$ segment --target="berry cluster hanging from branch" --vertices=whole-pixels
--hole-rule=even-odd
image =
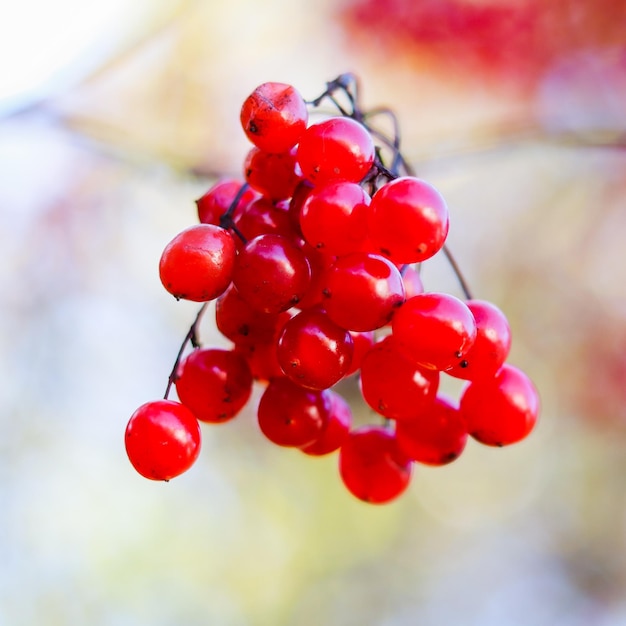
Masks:
[[[307,103],[293,86],[275,82],[262,83],[243,103],[240,118],[243,129],[253,146],[245,158],[243,180],[221,179],[196,202],[200,223],[186,228],[167,245],[158,264],[162,284],[174,297],[203,303],[177,354],[163,399],[145,403],[131,417],[124,436],[127,454],[136,471],[147,478],[166,481],[188,470],[199,455],[202,423],[220,423],[234,418],[249,401],[254,383],[264,386],[256,412],[260,429],[270,442],[316,456],[338,452],[339,476],[355,497],[371,503],[389,502],[406,490],[415,464],[444,465],[460,456],[469,436],[486,445],[503,446],[523,440],[534,428],[540,407],[536,387],[522,371],[507,362],[512,337],[505,314],[494,304],[473,297],[446,244],[450,214],[444,198],[431,184],[415,176],[400,149],[400,136],[394,113],[387,109],[362,110],[355,79],[350,73],[331,81],[319,97]],[[447,293],[423,290],[419,267],[439,252],[447,257],[459,280],[464,300]],[[382,419],[376,423],[353,426],[351,407],[332,386],[348,376],[358,376],[363,399]],[[208,302],[214,300],[216,328],[233,344],[230,349],[202,347],[198,328]],[[467,380],[457,402],[438,392],[442,374]],[[324,103],[332,105],[334,114],[309,124],[308,112]],[[391,135],[378,131],[371,121],[384,115],[391,122]],[[168,399],[174,385],[179,401]]]

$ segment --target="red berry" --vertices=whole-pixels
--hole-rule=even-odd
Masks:
[[[460,399],[460,410],[467,423],[468,431],[472,437],[484,444],[492,446],[505,446],[522,440],[532,431],[537,421],[540,403],[537,390],[526,374],[514,366],[505,364],[492,379],[481,380],[470,382],[464,390]]]
[[[392,323],[393,334],[397,341],[399,347],[415,361],[426,367],[441,370],[449,369],[465,355],[473,343],[477,333],[475,320],[467,305],[457,298],[448,294],[431,292],[417,295],[407,300],[395,313]]]
[[[288,204],[284,201],[275,202],[264,196],[260,196],[243,208],[234,218],[234,224],[247,241],[262,234],[280,234],[296,240],[300,236],[299,229],[294,228],[288,209]]]
[[[216,423],[228,421],[237,415],[247,402],[252,392],[252,375],[246,360],[236,352],[220,349],[195,349],[182,361],[176,381],[176,388],[180,401],[201,421]]]
[[[159,265],[160,278],[165,289],[177,298],[201,302],[214,299],[224,292],[231,282],[236,254],[236,247],[233,239],[229,232],[213,224],[201,224],[187,228],[180,233],[167,245],[162,254]]]
[[[346,376],[356,373],[360,369],[362,361],[365,355],[375,343],[375,336],[373,331],[366,331],[362,332],[354,331],[349,331],[351,336],[352,336],[354,348],[351,364]]]
[[[201,443],[201,435],[199,423],[191,411],[181,404],[170,400],[159,400],[146,403],[137,409],[130,418],[125,433],[125,448],[130,461],[139,474],[149,479],[167,481],[181,474],[189,469],[198,457]]]
[[[249,140],[259,148],[267,152],[278,153],[287,151],[297,143],[305,129],[308,119],[308,112],[305,101],[295,88],[287,84],[276,82],[267,82],[258,86],[243,103],[240,115],[240,120],[245,133]]]
[[[375,153],[374,143],[370,133],[362,124],[348,117],[334,117],[309,126],[302,136],[297,151],[297,159],[304,177],[314,184],[319,185],[336,181],[348,181],[358,183],[365,177],[374,163]]]
[[[323,305],[329,317],[337,324],[349,330],[360,331],[371,331],[382,327],[390,321],[396,309],[403,303],[405,298],[403,282],[399,270],[387,259],[378,255],[359,252],[338,258],[324,275]]]
[[[278,340],[277,353],[278,361],[284,374],[298,385],[313,389],[325,389],[332,386],[344,377],[350,366],[353,353],[353,342],[350,333],[337,325],[319,308],[313,308],[300,312],[285,323]]]
[[[302,447],[312,443],[320,437],[326,425],[330,411],[330,398],[327,390],[319,391],[306,389],[294,383],[285,376],[271,380],[260,398],[258,409],[258,421],[260,429],[269,440],[278,445],[288,447]]]
[[[399,447],[410,459],[424,464],[437,466],[447,464],[458,458],[465,448],[468,436],[466,424],[456,405],[439,395],[429,408],[418,419],[398,421],[396,425],[396,436]]]
[[[228,339],[239,345],[270,341],[276,336],[277,332],[292,315],[286,312],[277,314],[263,313],[251,307],[245,299],[240,295],[235,286],[231,284],[227,290],[216,300],[215,318],[218,330]]]
[[[447,370],[448,374],[461,379],[474,380],[482,378],[492,378],[505,362],[508,356],[511,344],[511,333],[507,318],[501,310],[492,303],[479,300],[467,300],[466,304],[472,313],[476,322],[477,330],[477,336],[472,346],[460,360],[451,368]]]
[[[233,281],[242,298],[258,311],[275,314],[297,305],[309,288],[311,277],[310,265],[303,251],[288,238],[280,235],[266,234],[250,240],[240,252],[237,258],[233,274]]]
[[[387,336],[372,347],[364,356],[361,363],[360,378],[362,395],[369,406],[384,417],[400,420],[414,420],[432,407],[439,385],[439,372],[421,367],[399,349],[393,336]]]
[[[412,471],[412,463],[399,449],[393,432],[383,427],[371,426],[363,426],[349,433],[340,450],[339,459],[339,469],[342,480],[347,489],[356,497],[366,502],[377,504],[389,502],[403,493],[408,486]]]
[[[330,399],[330,405],[329,414],[324,427],[320,435],[314,442],[300,448],[305,454],[313,456],[320,456],[329,454],[339,449],[347,437],[352,423],[352,412],[349,403],[339,394],[329,389],[327,393]]]
[[[245,179],[251,187],[273,201],[283,200],[291,197],[300,180],[300,176],[295,157],[295,148],[289,152],[275,153],[268,153],[253,147],[248,153],[244,162],[244,171]]]
[[[397,263],[411,263],[425,261],[441,249],[447,236],[449,225],[448,209],[444,199],[436,189],[424,181],[413,177],[400,177],[382,186],[374,195],[368,210],[368,222],[371,242],[376,251],[386,256]]]
[[[366,210],[371,198],[358,184],[350,182],[337,182],[317,187],[308,194],[300,213],[300,226],[304,237],[311,246],[324,250],[328,254],[340,256],[359,251],[367,235],[367,221]]]
[[[220,224],[220,219],[229,208],[240,191],[243,183],[235,179],[224,179],[219,181],[214,185],[200,198],[196,202],[199,221],[203,223],[218,225]],[[242,193],[234,212],[235,216],[246,206],[256,198],[258,194],[250,188],[249,188]]]

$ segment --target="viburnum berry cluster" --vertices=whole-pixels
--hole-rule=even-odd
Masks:
[[[221,423],[233,419],[250,400],[254,383],[263,386],[256,413],[261,433],[275,445],[296,448],[313,457],[338,452],[338,472],[347,489],[362,501],[384,504],[407,489],[415,464],[444,465],[460,456],[469,436],[488,446],[505,446],[526,438],[536,423],[540,403],[535,386],[522,371],[507,362],[512,338],[506,316],[495,304],[473,298],[446,244],[450,215],[444,198],[431,184],[415,176],[401,152],[396,119],[388,109],[364,111],[358,101],[355,77],[347,73],[330,82],[319,98],[307,103],[293,86],[275,82],[262,83],[243,103],[240,117],[243,130],[253,145],[244,160],[242,178],[218,180],[197,202],[199,222],[176,235],[164,250],[158,267],[162,284],[174,297],[204,303],[183,342],[170,376],[164,399],[145,403],[131,416],[124,440],[130,461],[139,473],[153,480],[168,480],[188,470],[200,453],[201,423]],[[420,265],[440,252],[446,255],[459,279],[464,298],[423,288]],[[351,407],[333,387],[345,377],[358,377],[363,398],[380,420],[354,424]],[[233,345],[228,349],[201,346],[198,328],[209,301],[215,301],[215,325]],[[466,380],[457,402],[438,392],[442,375]],[[309,112],[324,103],[331,103],[334,112],[309,123]],[[392,133],[378,131],[371,120],[385,115],[392,123]],[[167,399],[174,384],[179,401]]]

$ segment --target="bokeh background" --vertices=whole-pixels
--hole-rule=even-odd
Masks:
[[[183,624],[238,626],[335,625],[618,626],[626,623],[626,5],[622,0],[334,0],[229,0],[148,0],[93,2],[25,0],[3,8],[0,24],[0,347],[0,625],[176,626]],[[178,231],[196,221],[194,201],[221,175],[239,175],[247,146],[237,121],[241,102],[256,85],[271,79],[292,83],[309,99],[320,94],[326,82],[346,70],[358,74],[366,106],[392,106],[400,119],[404,152],[419,174],[440,188],[451,208],[450,246],[476,295],[494,301],[509,315],[514,337],[511,362],[527,371],[540,389],[543,408],[538,428],[528,440],[510,448],[493,449],[471,442],[459,460],[445,468],[418,468],[408,494],[384,507],[367,506],[348,495],[337,477],[336,457],[313,459],[264,441],[254,422],[254,404],[234,422],[203,430],[203,451],[192,471],[167,484],[149,482],[133,472],[123,449],[123,428],[137,405],[161,396],[178,347],[195,314],[196,305],[172,300],[158,282],[157,263],[163,247]],[[423,267],[426,288],[459,292],[450,268],[438,256]],[[374,419],[359,403],[355,385],[342,386],[360,420]],[[205,343],[222,344],[208,320],[202,330]]]

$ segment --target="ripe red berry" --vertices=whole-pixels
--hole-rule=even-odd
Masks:
[[[441,249],[447,236],[449,225],[448,209],[444,199],[436,189],[424,181],[414,177],[407,176],[396,179],[382,186],[374,195],[368,210],[368,222],[371,241],[375,251],[385,255],[396,263],[411,263],[425,261]]]
[[[277,445],[288,447],[302,447],[312,443],[320,437],[326,425],[330,411],[330,397],[327,390],[321,391],[306,389],[294,383],[285,376],[271,380],[261,396],[258,407],[258,423],[261,430],[268,439]]]
[[[300,448],[301,451],[310,456],[320,456],[329,454],[339,449],[346,439],[348,435],[352,422],[352,411],[348,402],[338,393],[330,389],[326,391],[330,399],[330,405],[329,414],[324,427],[320,435],[314,442]]]
[[[300,217],[301,230],[306,241],[312,246],[323,250],[328,254],[340,256],[361,250],[364,241],[367,235],[367,219],[366,210],[371,198],[358,184],[350,182],[337,182],[317,187],[310,192],[301,208]]]
[[[375,343],[375,336],[373,331],[366,331],[362,332],[354,331],[349,331],[351,336],[352,336],[354,348],[351,364],[346,376],[356,373],[360,369],[362,361],[365,355]]]
[[[216,423],[228,421],[237,415],[247,402],[252,392],[252,375],[246,360],[240,355],[232,351],[220,349],[195,349],[181,363],[175,384],[180,401],[201,421]]]
[[[246,240],[250,240],[262,234],[277,234],[284,235],[294,240],[300,237],[299,228],[295,228],[288,210],[288,204],[284,201],[273,201],[264,196],[260,196],[238,212],[234,219],[234,224]]]
[[[297,305],[308,290],[311,278],[310,266],[304,252],[290,239],[282,235],[265,234],[250,240],[240,252],[236,261],[233,274],[233,281],[242,298],[246,300],[250,306],[261,312],[276,314]]]
[[[229,178],[220,180],[216,183],[201,197],[196,202],[199,221],[203,223],[218,225],[220,224],[220,219],[233,203],[243,184],[241,181]],[[242,194],[237,204],[234,213],[235,217],[238,213],[258,196],[257,192],[248,187]]]
[[[308,112],[305,101],[296,89],[292,85],[276,82],[267,82],[258,86],[243,103],[240,115],[240,120],[245,133],[249,140],[262,150],[273,153],[279,153],[287,151],[297,143],[305,129],[308,119]]]
[[[221,334],[236,344],[240,345],[271,341],[276,336],[278,331],[291,316],[288,312],[276,314],[262,313],[250,306],[240,294],[232,283],[227,290],[216,300],[215,315],[216,325]]]
[[[288,152],[276,153],[268,153],[253,147],[246,156],[243,167],[245,179],[252,188],[273,201],[283,200],[291,197],[300,180],[300,176],[295,157],[295,148]]]
[[[476,322],[477,330],[477,336],[472,346],[462,358],[451,368],[447,370],[448,374],[461,379],[474,380],[485,378],[492,378],[505,362],[508,356],[511,344],[511,333],[507,318],[501,310],[490,302],[479,300],[467,300],[466,304],[472,313]]]
[[[177,402],[169,400],[159,400],[146,403],[137,409],[130,418],[125,433],[125,447],[129,460],[139,474],[152,480],[168,481],[188,470],[198,457],[201,443],[201,435],[199,423],[189,409]]]
[[[316,307],[302,311],[285,323],[278,340],[277,353],[278,361],[284,374],[298,385],[313,389],[325,389],[331,387],[345,376],[350,366],[353,353],[353,341],[349,332],[334,323],[321,309]]]
[[[472,345],[477,333],[475,321],[471,312],[465,303],[450,294],[430,292],[417,295],[407,300],[395,313],[392,323],[393,334],[397,341],[399,347],[415,361],[426,367],[441,370],[449,369],[465,355]]]
[[[448,464],[460,456],[465,447],[468,436],[466,424],[457,406],[445,398],[437,396],[429,409],[416,419],[398,421],[396,425],[396,436],[399,448],[411,459],[424,464],[436,466]]]
[[[505,446],[522,440],[532,431],[537,421],[540,403],[538,393],[533,383],[524,372],[506,363],[492,379],[471,381],[464,390],[460,399],[460,410],[467,423],[468,430],[471,436],[485,445],[496,446]]]
[[[408,486],[412,471],[412,463],[399,449],[393,432],[383,427],[371,426],[363,426],[349,433],[340,450],[339,457],[339,467],[340,475],[345,486],[353,495],[361,500],[374,504],[386,503],[396,498],[404,492]]]
[[[180,233],[164,248],[159,265],[160,279],[165,289],[177,298],[201,302],[214,299],[224,292],[231,282],[236,254],[235,242],[229,232],[213,224],[200,224],[187,228]]]
[[[364,356],[361,363],[360,379],[363,398],[372,409],[385,417],[400,420],[412,420],[418,418],[432,407],[439,385],[439,371],[424,368],[417,364],[399,349],[393,336],[387,336],[372,347]]]
[[[404,302],[405,296],[404,287],[399,270],[387,259],[378,255],[359,252],[339,258],[323,276],[323,305],[328,315],[335,323],[349,330],[360,331],[371,331],[382,327],[390,321],[396,309]]]
[[[364,178],[373,165],[375,156],[375,146],[370,133],[362,124],[348,117],[334,117],[309,126],[301,137],[297,152],[297,159],[304,177],[317,186],[336,181],[348,181],[358,183]]]

